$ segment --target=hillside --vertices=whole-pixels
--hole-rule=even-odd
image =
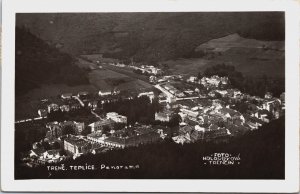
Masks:
[[[30,90],[39,87],[44,84],[64,84],[72,86],[82,84],[88,83],[85,71],[79,68],[74,64],[74,60],[69,54],[63,53],[56,49],[50,46],[42,40],[38,38],[26,29],[16,27],[16,53],[15,76],[16,77],[15,84],[15,89],[17,97],[26,93]]]
[[[42,39],[62,50],[76,55],[88,53],[104,53],[104,56],[116,58],[128,58],[133,57],[137,61],[158,61],[172,59],[187,56],[199,45],[213,39],[222,37],[230,34],[237,33],[246,38],[253,38],[263,40],[284,40],[284,17],[283,13],[277,12],[261,12],[241,13],[235,12],[229,13],[215,12],[180,13],[95,13],[91,14],[83,13],[77,14],[73,13],[61,14],[17,14],[17,26],[25,26]]]
[[[262,77],[260,76],[266,75],[273,78],[284,78],[285,74],[285,54],[284,41],[273,41],[259,40],[241,37],[239,34],[235,33],[226,36],[210,40],[199,45],[195,49],[190,55],[183,58],[165,61],[162,62],[168,64],[173,72],[178,73],[189,74],[193,73],[196,75],[198,71],[203,71],[208,67],[219,64],[225,64],[235,66],[237,70],[248,76],[248,75]]]

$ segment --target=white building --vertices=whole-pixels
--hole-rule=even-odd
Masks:
[[[137,96],[140,97],[142,96],[146,96],[150,99],[151,103],[154,98],[155,97],[153,92],[151,91],[152,92],[147,92],[141,93]]]
[[[121,123],[127,123],[127,117],[125,116],[119,115],[118,113],[114,112],[110,112],[106,114],[107,119],[110,119],[116,122]]]

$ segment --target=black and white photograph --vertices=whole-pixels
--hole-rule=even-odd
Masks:
[[[284,179],[285,113],[285,25],[283,12],[233,12],[159,13],[16,13],[15,84],[15,179],[62,178],[165,179]]]
[[[287,169],[289,154],[294,153],[296,136],[290,137],[298,130],[299,92],[294,90],[299,83],[298,68],[288,53],[288,49],[287,12],[283,10],[215,11],[177,10],[155,11],[113,11],[24,11],[16,9],[11,26],[15,28],[12,37],[14,50],[8,55],[13,74],[13,87],[9,88],[14,98],[10,98],[14,107],[2,108],[1,116],[13,113],[13,123],[8,125],[13,146],[5,153],[14,157],[11,164],[12,181],[46,181],[50,179],[105,181],[109,180],[148,181],[180,180],[233,181],[283,181],[290,180],[291,174]],[[294,162],[298,162],[298,156],[294,155]],[[286,73],[293,71],[292,66],[297,73]],[[294,87],[290,82],[297,82]]]

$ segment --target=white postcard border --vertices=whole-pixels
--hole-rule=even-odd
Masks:
[[[299,7],[297,1],[265,0],[254,0],[250,1],[230,0],[164,0],[158,1],[126,0],[28,0],[4,0],[2,8],[3,9],[2,26],[2,74],[1,139],[1,190],[7,191],[81,191],[132,192],[211,192],[297,192],[299,188],[299,71]],[[15,13],[24,12],[38,12],[42,13],[47,12],[159,12],[161,11],[165,12],[186,11],[284,11],[286,12],[286,85],[286,144],[285,149],[286,157],[285,180],[182,180],[173,180],[167,179],[163,180],[155,179],[151,180],[147,179],[136,180],[122,179],[109,180],[107,179],[68,179],[24,180],[14,180],[14,111],[15,103],[14,99],[15,29]]]

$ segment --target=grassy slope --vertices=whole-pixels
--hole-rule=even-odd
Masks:
[[[213,39],[198,46],[195,50],[195,52],[199,52],[209,50],[214,54],[208,54],[200,58],[194,58],[170,60],[163,62],[168,64],[175,73],[197,74],[197,72],[202,71],[209,66],[224,63],[236,66],[236,69],[246,75],[260,75],[265,74],[271,77],[284,77],[285,66],[284,57],[284,41],[260,41],[252,39],[248,39],[241,37],[237,34],[233,34],[216,39]]]

